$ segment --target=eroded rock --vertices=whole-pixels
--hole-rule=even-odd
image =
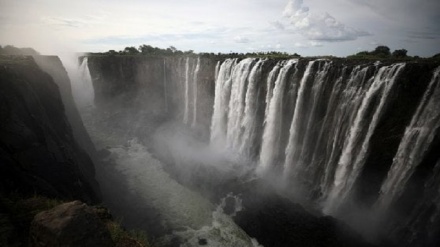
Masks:
[[[102,221],[99,218],[94,209],[79,201],[75,201],[62,204],[52,209],[37,214],[32,222],[30,232],[30,245],[36,247],[59,246],[68,247],[81,246],[85,247],[108,246],[114,246],[114,245],[109,232]]]

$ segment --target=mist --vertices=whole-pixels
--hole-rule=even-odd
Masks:
[[[396,21],[405,17],[413,4],[389,2],[384,13],[379,4],[360,1],[339,1],[337,5],[299,1],[255,1],[211,3],[183,3],[172,0],[164,3],[131,1],[127,3],[88,1],[71,2],[65,8],[52,1],[0,1],[0,46],[33,47],[42,56],[34,56],[34,61],[58,83],[56,66],[42,59],[48,55],[58,56],[69,78],[68,91],[58,84],[67,117],[78,111],[81,119],[69,119],[76,140],[93,160],[104,203],[125,228],[144,231],[160,246],[283,246],[287,245],[412,246],[435,244],[440,222],[438,180],[440,165],[438,154],[440,126],[438,105],[440,64],[434,59],[420,59],[418,55],[430,57],[437,52],[439,37],[434,2],[421,7],[424,11],[415,11],[411,23]],[[326,57],[303,57],[309,55],[331,55],[346,56],[373,49],[377,45],[388,45],[393,49],[406,48],[416,56],[358,59]],[[148,54],[136,48],[144,44],[155,46],[163,52],[169,46],[188,53]],[[263,57],[259,52],[272,51],[281,56]],[[124,53],[124,47],[135,48],[136,54]],[[88,136],[80,136],[78,129],[85,129]],[[229,52],[229,55],[213,55],[218,52]],[[294,52],[304,56],[291,56]],[[244,54],[259,51],[249,56]]]

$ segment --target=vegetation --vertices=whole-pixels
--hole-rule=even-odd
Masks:
[[[164,49],[143,44],[144,45],[141,45],[137,48],[133,46],[127,47],[126,47],[122,50],[118,51],[114,50],[110,50],[106,52],[102,53],[89,53],[92,55],[133,55],[156,56],[161,56],[190,55],[194,55],[194,51],[193,50],[183,51],[179,50],[172,46],[168,47],[169,48]]]
[[[359,52],[354,55],[351,55],[346,58],[353,59],[375,59],[373,60],[382,59],[406,59],[419,58],[417,57],[411,57],[407,56],[407,50],[405,49],[398,49],[394,51],[391,54],[391,51],[389,47],[381,45],[382,46],[378,46],[372,51],[363,51]]]
[[[273,51],[265,52],[243,53],[196,53],[192,50],[184,51],[179,50],[173,46],[164,49],[143,44],[137,48],[133,46],[127,47],[120,51],[112,50],[102,53],[89,53],[89,55],[95,55],[128,56],[126,55],[135,56],[195,56],[208,57],[225,58],[238,57],[236,58],[252,57],[282,59],[296,58],[301,57],[298,53],[291,54],[284,52]]]
[[[13,247],[17,246],[27,246],[27,242],[29,238],[30,225],[35,215],[39,213],[50,209],[63,203],[61,200],[49,198],[43,196],[35,195],[29,198],[13,192],[12,194],[6,195],[1,194],[0,201],[0,246],[9,246]],[[106,208],[98,206],[94,206],[99,217],[105,224],[110,233],[112,238],[115,243],[116,247],[148,247],[152,246],[148,241],[146,234],[141,231],[127,231],[118,223],[114,221]]]

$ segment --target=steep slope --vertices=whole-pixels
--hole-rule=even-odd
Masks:
[[[78,199],[88,202],[95,202],[99,200],[97,183],[94,179],[94,168],[91,160],[74,139],[72,129],[65,115],[65,111],[58,87],[50,76],[40,69],[32,57],[12,56],[0,56],[0,115],[2,120],[0,124],[0,192],[5,193],[16,192],[27,195],[38,194],[64,199]]]

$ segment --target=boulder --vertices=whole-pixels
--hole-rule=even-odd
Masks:
[[[99,218],[95,210],[91,207],[79,201],[75,201],[62,204],[52,209],[40,213],[35,216],[31,224],[30,235],[30,246],[38,247],[57,246],[69,247],[80,246],[84,247],[109,246],[114,246],[114,245],[109,232],[102,221]]]

